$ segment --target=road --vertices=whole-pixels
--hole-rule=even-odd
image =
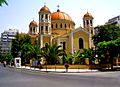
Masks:
[[[9,67],[4,68],[1,64],[0,66],[0,87],[120,87],[120,72],[105,73],[100,72],[92,73],[75,73],[77,74],[69,73],[47,73],[38,71],[34,71],[21,69],[7,68]]]

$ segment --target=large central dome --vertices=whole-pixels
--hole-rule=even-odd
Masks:
[[[60,12],[59,8],[57,11],[58,12],[53,12],[51,15],[51,19],[54,20],[65,20],[72,21],[71,17],[67,14],[64,12]]]

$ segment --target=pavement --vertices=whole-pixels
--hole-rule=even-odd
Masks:
[[[14,68],[23,69],[33,70],[45,72],[50,72],[61,73],[65,73],[66,71],[66,69],[43,69],[35,68],[26,66],[22,66],[20,67],[16,67]],[[98,70],[94,69],[68,69],[67,73],[78,73],[91,72],[98,72]],[[11,67],[11,66],[10,65],[10,67]]]

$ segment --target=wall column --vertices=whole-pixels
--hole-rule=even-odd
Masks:
[[[50,43],[52,46],[52,35],[50,35]]]
[[[91,48],[91,33],[89,31],[89,48]]]
[[[73,35],[73,32],[70,33],[70,37],[71,45],[70,43],[71,47],[70,45],[71,49],[71,52],[74,53],[73,51],[74,47]]]
[[[60,45],[60,38],[58,38],[57,44]]]
[[[43,35],[40,35],[40,48],[44,47],[43,46]]]

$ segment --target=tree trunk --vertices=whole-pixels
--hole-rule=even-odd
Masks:
[[[110,57],[111,67],[112,72],[113,70],[113,57]]]

